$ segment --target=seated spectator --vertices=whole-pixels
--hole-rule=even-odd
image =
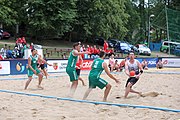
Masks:
[[[21,53],[19,49],[18,50],[18,46],[17,48],[16,46],[12,52],[14,58],[21,58]]]
[[[114,71],[115,69],[117,73],[120,69],[120,65],[118,64],[118,60],[115,60]]]
[[[8,54],[6,56],[8,57],[6,58],[10,58],[14,59],[14,57],[12,51],[9,49],[8,49],[6,54]]]
[[[148,70],[148,61],[147,63],[146,59],[144,59],[141,64],[141,65],[144,70]]]
[[[115,67],[115,63],[114,54],[111,54],[110,58],[109,59],[109,63],[110,71],[112,72],[113,71]]]
[[[1,54],[3,58],[6,58],[7,54],[7,45],[6,47],[2,47],[0,51],[0,55]]]
[[[127,61],[128,57],[125,57],[125,59],[121,61],[121,62],[119,66],[120,66],[120,71],[124,70],[122,69],[125,68],[125,62]]]
[[[163,67],[163,65],[162,60],[159,60],[156,65],[157,70],[158,69],[162,69]]]

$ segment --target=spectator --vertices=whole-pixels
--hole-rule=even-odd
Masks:
[[[6,54],[8,54],[6,56],[8,57],[6,58],[10,58],[14,59],[14,57],[12,51],[9,49],[8,49]]]
[[[148,70],[148,61],[147,63],[146,59],[144,59],[141,64],[141,65],[144,70]]]
[[[125,62],[127,61],[128,57],[125,57],[125,59],[121,61],[120,66],[120,71],[122,71],[125,66]]]
[[[21,38],[22,42],[23,45],[27,43],[26,42],[25,37],[23,37]]]
[[[115,67],[115,63],[114,54],[111,54],[110,58],[109,59],[109,63],[110,71],[112,72],[113,71]]]
[[[162,59],[161,61],[160,58],[156,65],[157,69],[162,69],[163,67]]]
[[[108,44],[106,40],[104,40],[103,50],[107,53],[108,51]]]
[[[17,47],[16,46],[12,52],[13,58],[20,58],[20,53]]]
[[[87,46],[87,51],[89,52],[88,56],[89,56],[90,59],[91,57],[91,53],[92,55],[91,48],[88,44]]]
[[[25,57],[24,56],[25,51],[27,48],[28,50],[27,45],[26,43],[23,43],[23,48],[21,50],[21,58]]]
[[[6,58],[7,56],[7,46],[5,44],[5,46],[1,48],[0,52],[3,58]]]
[[[19,37],[16,41],[16,44],[22,43],[21,37],[20,39]]]
[[[66,53],[63,53],[63,59],[66,59]]]
[[[115,65],[114,66],[116,67],[114,67],[117,73],[120,69],[120,65],[118,64],[118,60],[115,60]]]
[[[34,44],[32,43],[31,42],[30,47],[31,50],[34,49]]]

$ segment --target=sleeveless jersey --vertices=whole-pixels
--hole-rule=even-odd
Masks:
[[[30,54],[31,61],[31,65],[33,69],[37,68],[38,55],[33,56],[31,55]]]
[[[82,65],[82,60],[78,58],[77,63],[76,61],[76,66],[80,68],[81,63]]]
[[[137,76],[138,73],[139,75],[139,68],[137,62],[139,62],[135,59],[134,58],[134,63],[132,64],[128,61],[130,60],[127,61],[128,69],[129,71],[134,70]]]
[[[103,60],[99,58],[98,58],[94,60],[91,68],[92,68],[90,72],[89,77],[99,78],[101,74],[104,69],[102,65],[104,61],[105,60]]]
[[[75,68],[78,57],[79,56],[74,56],[73,53],[74,50],[70,52],[70,57],[69,55],[68,61],[67,68]]]

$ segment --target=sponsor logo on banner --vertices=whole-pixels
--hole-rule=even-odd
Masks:
[[[58,69],[58,63],[53,63],[53,67],[55,71],[56,70]]]
[[[162,62],[164,67],[180,67],[180,58],[162,58]]]
[[[154,61],[148,61],[148,64],[153,65],[157,64],[156,63],[156,60],[152,60]]]
[[[61,62],[59,66],[59,69],[64,69],[65,70],[67,66],[67,62]]]
[[[0,61],[0,69],[1,67],[0,72],[1,75],[6,74],[10,74],[10,62],[8,61]]]
[[[49,72],[65,72],[66,70],[67,62],[69,61],[65,60],[48,60],[47,62],[50,64],[54,65],[52,66],[47,66],[48,73]]]
[[[91,70],[91,65],[92,67],[93,60],[83,60],[83,62],[81,70]]]
[[[83,62],[81,70],[91,70],[91,65],[92,67],[93,60],[83,60]],[[109,63],[109,59],[108,59],[103,60],[107,63],[108,66]],[[118,62],[120,65],[120,62],[124,59],[114,59],[119,61]]]
[[[24,72],[25,68],[25,66],[20,62],[19,61],[16,65],[16,70],[20,72],[20,73]]]
[[[157,58],[148,58],[146,59],[148,63],[148,67],[156,67]],[[143,62],[143,59],[142,60]]]

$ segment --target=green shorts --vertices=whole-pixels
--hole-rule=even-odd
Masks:
[[[66,68],[66,71],[70,78],[70,80],[71,82],[76,81],[78,80],[78,76],[75,68]]]
[[[30,69],[27,70],[28,76],[29,77],[33,76],[34,72]],[[35,68],[36,74],[36,75],[40,73],[41,71],[37,68]]]
[[[105,86],[109,83],[108,82],[101,78],[98,78],[98,79],[94,77],[89,77],[89,88],[96,88],[96,86],[100,88],[101,89],[103,89],[105,87],[107,87]]]

